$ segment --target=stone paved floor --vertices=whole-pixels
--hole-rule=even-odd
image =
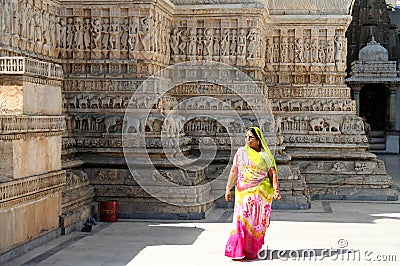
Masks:
[[[91,233],[74,232],[66,236],[59,237],[11,261],[4,265],[50,265],[54,266],[85,265],[116,265],[161,266],[197,265],[201,266],[224,265],[386,265],[400,265],[400,201],[392,202],[354,202],[332,201],[312,201],[312,209],[297,211],[275,210],[266,237],[265,253],[260,254],[262,259],[251,261],[233,261],[223,256],[224,249],[230,228],[232,209],[215,209],[208,212],[205,220],[197,221],[170,221],[122,220],[116,223],[99,223]],[[396,184],[400,186],[400,157],[396,155],[380,155],[379,158],[385,160],[388,171],[394,178]]]

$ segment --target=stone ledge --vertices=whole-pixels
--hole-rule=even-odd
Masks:
[[[40,137],[45,137],[62,136],[64,132],[60,131],[56,131],[58,132],[38,132],[34,133],[12,134],[0,134],[0,141],[10,141],[22,139],[26,139]]]
[[[360,201],[398,201],[398,192],[391,187],[385,188],[365,188],[358,186],[359,187],[340,186],[332,187],[310,186],[311,198],[313,200],[337,200]]]
[[[311,205],[310,203],[277,203],[273,202],[272,205],[272,209],[277,210],[299,210],[310,209]]]
[[[66,127],[65,116],[43,116],[9,115],[0,115],[0,135],[15,134],[31,133],[38,132],[50,132],[65,131]]]
[[[398,195],[332,195],[326,194],[328,195],[322,194],[316,194],[312,195],[312,200],[338,200],[359,201],[397,201],[398,199]]]
[[[65,184],[66,180],[66,172],[63,170],[55,172],[24,178],[2,183],[0,183],[0,208],[9,201],[35,194],[41,192],[52,189],[59,188]]]
[[[119,213],[118,218],[123,219],[152,219],[173,220],[198,220],[205,219],[205,212],[193,213],[192,212],[186,213],[176,213],[170,212],[172,213]]]
[[[45,62],[30,58],[24,57],[20,57],[14,56],[16,57],[0,57],[0,74],[11,75],[25,75],[44,78],[48,79],[52,79],[63,80],[63,71],[61,66],[56,64]]]

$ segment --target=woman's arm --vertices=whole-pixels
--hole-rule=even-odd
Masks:
[[[278,178],[276,170],[274,167],[271,167],[268,172],[268,175],[270,179],[272,182],[274,189],[274,199],[279,200],[281,197],[280,193],[279,186]]]
[[[231,191],[230,191],[234,182],[236,181],[237,173],[237,167],[234,163],[234,165],[232,165],[228,179],[228,180],[225,193],[225,200],[228,202],[230,202],[232,198]]]

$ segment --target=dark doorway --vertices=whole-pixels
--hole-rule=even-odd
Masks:
[[[367,121],[371,126],[371,130],[384,130],[386,122],[386,87],[382,84],[367,84],[361,89],[360,96],[360,117],[365,116]]]

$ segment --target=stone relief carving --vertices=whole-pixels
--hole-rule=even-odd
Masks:
[[[94,50],[98,50],[101,49],[102,32],[102,28],[100,20],[98,18],[94,18],[91,23],[92,25],[91,34],[93,38],[93,48]]]
[[[357,116],[351,115],[347,115],[342,118],[334,117],[312,117],[305,115],[298,115],[286,116],[288,115],[279,116],[279,120],[280,124],[278,125],[279,129],[282,133],[297,133],[324,134],[326,133],[331,134],[335,134],[364,135],[362,122]]]
[[[283,31],[279,35],[273,34],[268,38],[261,28],[249,26],[257,24],[254,20],[246,27],[230,27],[235,24],[229,19],[224,19],[210,27],[186,27],[187,22],[176,24],[171,29],[171,22],[161,10],[150,11],[148,16],[138,15],[136,11],[127,16],[117,12],[118,16],[114,15],[106,15],[95,8],[91,18],[78,12],[73,16],[65,11],[60,17],[53,12],[57,9],[51,9],[47,7],[35,7],[28,2],[22,1],[5,5],[5,12],[9,14],[11,28],[6,25],[4,30],[15,35],[18,31],[22,38],[18,42],[22,49],[26,39],[32,44],[27,48],[42,50],[41,44],[49,47],[42,47],[45,54],[52,55],[53,48],[58,48],[53,55],[62,58],[81,58],[85,54],[80,51],[94,50],[91,55],[94,59],[119,58],[154,59],[163,62],[168,62],[171,55],[174,62],[197,59],[211,59],[232,64],[256,66],[263,65],[267,62],[265,66],[268,71],[276,68],[271,64],[281,64],[278,69],[284,70],[291,68],[290,64],[330,64],[336,65],[338,71],[343,71],[343,61],[346,47],[343,29],[334,30],[334,35],[319,35],[313,29],[311,35],[303,33],[308,30],[301,26]],[[329,66],[315,66],[311,69],[305,65],[303,71],[335,71]],[[289,78],[295,83],[306,83],[312,81],[302,77],[303,78]],[[333,79],[321,77],[316,82]],[[342,77],[336,77],[333,81],[342,81]],[[258,42],[264,44],[261,48],[256,46]],[[129,51],[129,53],[122,54],[118,51]],[[159,53],[163,56],[154,56]]]
[[[108,18],[103,18],[103,22],[101,25],[101,36],[102,34],[101,43],[101,47],[103,50],[107,50],[109,49],[110,25],[110,19]]]
[[[355,112],[355,103],[353,100],[343,99],[329,99],[325,100],[313,99],[295,99],[291,100],[287,99],[283,100],[276,100],[276,99],[272,101],[272,105],[273,111],[293,112],[298,111],[300,112],[305,111],[337,111],[344,112],[342,111],[351,112]]]
[[[260,57],[257,47],[259,39],[258,34],[258,29],[254,28],[236,28],[232,29],[220,27],[206,27],[202,28],[190,27],[185,28],[177,26],[173,28],[171,32],[170,47],[172,62],[181,62],[187,60],[194,60],[211,59],[228,63],[234,63],[236,62],[241,65],[245,64],[245,60],[257,59],[263,61],[264,59]],[[249,61],[248,64],[252,65],[254,61]]]
[[[66,184],[64,185],[74,187],[84,184],[85,184],[89,182],[89,178],[88,178],[87,174],[82,171],[78,170],[70,170],[66,172]]]

